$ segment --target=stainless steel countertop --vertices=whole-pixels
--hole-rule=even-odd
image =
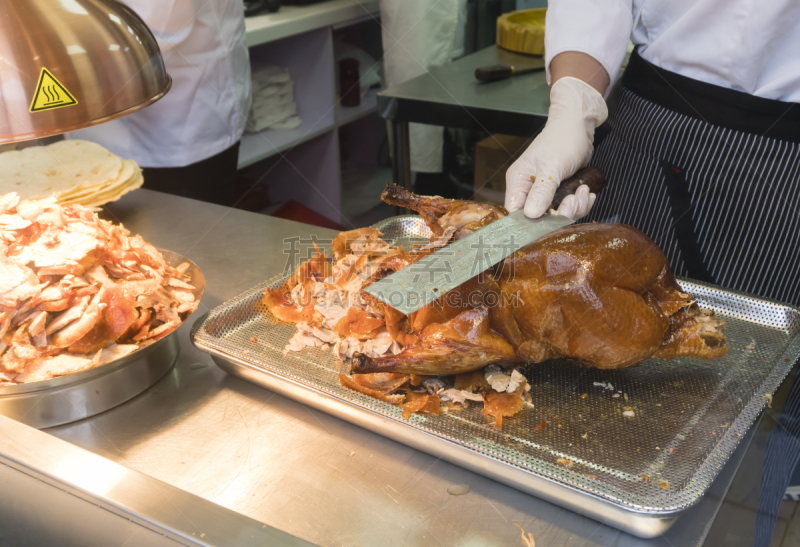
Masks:
[[[545,63],[543,57],[518,54],[493,45],[440,67],[432,68],[425,74],[382,91],[378,96],[378,110],[385,119],[475,129],[528,136],[538,133],[546,120],[550,104],[548,87],[544,71],[516,76],[505,80],[483,83],[476,80],[474,74],[475,68],[492,65],[512,65],[520,69],[541,67]]]
[[[312,409],[264,389],[229,376],[215,366],[209,356],[195,349],[187,339],[191,323],[202,313],[279,272],[285,267],[284,238],[315,234],[324,239],[336,233],[329,230],[140,189],[108,207],[107,215],[157,246],[179,252],[197,262],[208,282],[199,312],[179,330],[181,354],[175,367],[148,391],[116,408],[77,423],[46,430],[52,435],[282,531],[320,545],[520,545],[519,523],[542,546],[687,546],[701,545],[750,441],[746,438],[705,499],[662,537],[651,540],[638,539]],[[447,493],[448,486],[468,484],[471,492],[458,497]]]

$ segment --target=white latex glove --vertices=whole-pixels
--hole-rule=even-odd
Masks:
[[[608,113],[606,104],[601,94],[591,86],[580,80],[572,77],[563,77],[551,87],[549,115],[545,127],[521,156],[506,172],[505,208],[510,212],[523,208],[526,217],[537,218],[546,212],[552,203],[553,196],[560,183],[588,163],[593,149],[594,130],[606,120]],[[559,214],[575,219],[586,215],[594,203],[595,196],[586,185],[581,185],[575,194],[564,198],[558,209]]]

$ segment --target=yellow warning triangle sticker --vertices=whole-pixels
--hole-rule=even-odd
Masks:
[[[37,87],[29,110],[31,113],[59,108],[74,105],[78,102],[70,93],[44,66],[41,71]]]

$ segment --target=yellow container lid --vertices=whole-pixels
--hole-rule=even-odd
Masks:
[[[504,14],[497,19],[497,45],[511,51],[533,55],[544,55],[544,44],[546,8],[536,8],[511,12]]]

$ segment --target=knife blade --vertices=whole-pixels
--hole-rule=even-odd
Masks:
[[[442,248],[437,251],[369,286],[364,290],[406,315],[419,310],[442,296],[447,292],[498,263],[522,247],[557,229],[575,223],[571,219],[549,211],[539,218],[531,219],[524,215],[524,210],[520,209]],[[556,209],[564,197],[575,192],[581,184],[587,184],[592,192],[597,192],[605,186],[605,177],[598,168],[583,168],[571,177],[563,181],[555,193],[552,208]]]

